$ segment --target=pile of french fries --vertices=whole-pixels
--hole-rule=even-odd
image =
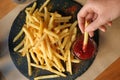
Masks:
[[[72,76],[72,63],[78,63],[81,61],[77,59],[71,54],[71,46],[75,39],[76,39],[77,31],[77,21],[70,23],[69,21],[71,18],[71,16],[63,16],[60,14],[56,12],[49,12],[47,7],[46,7],[50,0],[46,0],[42,6],[38,9],[38,7],[36,10],[36,7],[37,3],[35,2],[32,7],[30,7],[26,8],[25,13],[26,11],[26,21],[21,30],[14,39],[13,42],[16,42],[23,34],[24,32],[25,36],[24,38],[14,49],[14,51],[19,52],[22,56],[26,56],[27,57],[28,67],[28,73],[30,77],[32,74],[32,67],[40,68],[51,72],[54,74],[49,75],[39,76],[34,78],[34,80],[50,78],[53,78],[61,76],[66,77],[67,75],[62,72],[69,72]],[[67,66],[64,67],[63,64]]]

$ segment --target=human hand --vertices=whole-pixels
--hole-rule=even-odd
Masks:
[[[106,29],[106,24],[109,26],[113,25],[112,24],[112,22],[110,22],[120,16],[120,7],[119,3],[120,5],[120,0],[88,0],[81,10],[79,12],[77,16],[79,25],[79,27],[82,33],[86,32],[85,31],[90,33],[88,34],[92,37],[94,35],[93,31],[97,30],[95,29],[99,29],[104,32],[105,32],[107,28]],[[85,21],[86,20],[92,20],[92,21],[86,28],[84,27]]]

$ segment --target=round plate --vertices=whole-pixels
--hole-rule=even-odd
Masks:
[[[33,78],[38,76],[47,74],[51,74],[51,72],[44,70],[36,68],[33,69],[32,76],[29,76],[28,73],[27,65],[27,61],[26,57],[23,57],[18,53],[13,50],[16,45],[19,44],[22,39],[23,39],[24,35],[16,42],[13,43],[13,41],[14,37],[18,34],[22,27],[25,22],[25,18],[26,14],[25,15],[25,10],[26,9],[22,10],[16,18],[15,21],[14,21],[10,31],[8,43],[9,45],[10,57],[11,55],[12,60],[19,71],[25,76],[31,80],[33,80]],[[56,11],[64,16],[69,15],[73,16],[72,17],[71,22],[75,21],[76,19],[77,21],[77,14],[80,9],[81,9],[82,5],[72,0],[50,0],[50,2],[47,6],[49,11],[54,12]],[[46,80],[73,80],[84,73],[90,66],[94,60],[96,55],[94,57],[88,60],[84,60],[82,61],[78,64],[72,64],[73,70],[73,75],[67,74],[67,77],[61,77],[49,79]],[[93,38],[97,44],[98,47],[99,38],[98,35],[98,30],[97,32],[96,30],[95,35]],[[46,0],[37,0],[37,7],[39,8],[45,1]],[[32,6],[33,4],[33,3],[28,6],[26,7]]]

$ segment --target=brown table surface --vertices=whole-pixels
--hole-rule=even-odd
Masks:
[[[119,71],[120,65],[120,58],[119,58],[114,62],[105,70],[95,79],[97,80],[120,80],[120,69]],[[12,2],[12,0],[0,0],[1,1],[0,4],[0,20],[2,18],[7,14],[19,4],[17,4]]]

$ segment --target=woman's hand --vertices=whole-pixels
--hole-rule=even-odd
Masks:
[[[92,37],[94,35],[93,32],[94,31],[97,29],[99,29],[104,32],[105,32],[107,28],[106,27],[105,25],[108,24],[106,25],[111,26],[112,24],[112,22],[110,22],[120,16],[120,0],[88,0],[81,10],[79,12],[77,16],[79,25],[79,27],[82,33],[86,32],[85,31],[90,33],[88,34]],[[85,24],[85,20],[89,20],[92,21],[87,27],[86,29],[84,25]]]

